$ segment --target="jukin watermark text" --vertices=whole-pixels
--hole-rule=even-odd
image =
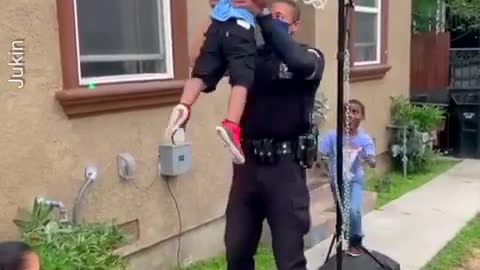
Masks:
[[[12,72],[11,76],[8,82],[17,84],[17,88],[23,88],[25,84],[25,80],[24,76],[25,72],[25,58],[24,60],[25,52],[24,39],[16,39],[11,44],[11,49],[9,53],[10,57],[10,60],[8,64],[11,68]]]

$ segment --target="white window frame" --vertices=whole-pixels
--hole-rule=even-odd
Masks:
[[[74,0],[74,4],[76,51],[79,86],[86,86],[92,84],[116,83],[146,81],[174,79],[173,43],[172,32],[171,11],[170,0],[157,0],[158,6],[163,6],[163,16],[158,16],[159,22],[159,37],[162,37],[162,31],[164,34],[164,40],[160,40],[160,54],[125,54],[103,55],[80,55],[80,47],[78,25],[77,2],[79,0]],[[94,77],[88,77],[82,78],[81,66],[82,60],[89,62],[95,62],[135,60],[153,60],[162,59],[165,58],[166,72],[162,73],[126,74],[128,75],[117,75]],[[161,47],[165,44],[165,48]]]
[[[374,61],[356,61],[354,62],[354,66],[360,66],[380,64],[381,62],[381,53],[382,47],[381,49],[382,41],[382,0],[376,0],[376,7],[370,7],[359,5],[355,5],[355,13],[361,13],[376,14],[377,16],[377,36],[376,40],[377,44],[376,60]],[[354,48],[359,44],[354,42]]]

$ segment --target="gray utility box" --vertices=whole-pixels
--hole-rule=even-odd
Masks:
[[[186,173],[190,170],[192,162],[192,158],[191,143],[183,143],[181,144],[161,144],[159,147],[159,152],[160,174],[166,176],[176,176],[181,175]]]

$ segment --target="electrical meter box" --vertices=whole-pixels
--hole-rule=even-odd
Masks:
[[[192,158],[191,143],[182,143],[180,144],[163,144],[159,145],[159,150],[158,152],[159,156],[160,174],[164,176],[178,176],[186,173],[190,170],[192,163]]]

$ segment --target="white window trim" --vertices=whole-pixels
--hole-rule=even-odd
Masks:
[[[160,60],[165,59],[163,55],[159,53],[160,54],[112,54],[90,55],[84,55],[80,56],[80,59],[82,63],[106,62],[131,61],[154,60]]]
[[[377,16],[377,38],[376,40],[377,44],[376,60],[372,61],[356,61],[354,62],[354,66],[362,66],[380,64],[381,62],[381,58],[382,26],[382,11],[381,13],[382,7],[382,0],[377,0],[377,7],[370,7],[358,5],[355,6],[355,12],[363,13],[376,14]]]
[[[173,42],[172,34],[171,11],[170,0],[157,0],[158,6],[163,6],[163,16],[158,16],[159,22],[159,36],[160,38],[163,31],[165,40],[159,42],[160,48],[160,54],[145,54],[133,55],[129,54],[105,55],[90,55],[80,56],[77,5],[77,0],[74,0],[75,32],[76,43],[77,73],[79,85],[84,86],[92,84],[117,83],[126,82],[145,81],[174,79]],[[166,72],[162,73],[151,73],[137,74],[119,75],[95,77],[88,77],[82,78],[81,69],[81,61],[85,60],[88,62],[109,61],[128,60],[155,60],[157,59],[165,59],[166,68]],[[165,50],[162,48],[163,42],[165,45]]]

